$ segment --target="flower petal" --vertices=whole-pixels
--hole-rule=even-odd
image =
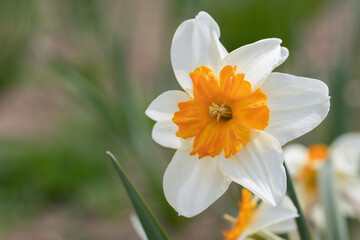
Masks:
[[[337,175],[336,177],[336,181],[337,189],[340,194],[339,193],[340,196],[339,201],[341,209],[347,216],[351,217],[356,218],[360,221],[360,177],[358,176],[346,177],[344,178]]]
[[[242,150],[235,155],[228,159],[221,157],[219,163],[221,169],[225,175],[229,176],[232,180],[248,189],[266,202],[275,205],[285,196],[286,188],[286,179],[285,170],[283,166],[283,156],[281,147],[277,140],[267,133],[260,131],[252,130],[250,140],[246,147],[243,147]]]
[[[191,95],[193,91],[192,86],[192,82],[189,76],[189,73],[194,71],[198,66],[206,66],[212,69],[218,76],[219,70],[220,62],[227,54],[226,50],[219,41],[220,33],[219,27],[212,17],[205,12],[200,12],[195,19],[191,19],[184,22],[180,25],[176,31],[172,42],[171,51],[171,60],[175,75],[181,87]]]
[[[297,209],[292,202],[289,197],[285,196],[275,207],[265,203],[262,203],[256,211],[246,233],[248,234],[252,234],[262,229],[272,230],[272,225],[275,231],[283,233],[289,230],[289,224],[283,222],[288,222],[294,218],[298,217]],[[284,223],[280,225],[280,223]]]
[[[246,45],[239,48],[233,51],[226,56],[221,63],[221,69],[228,65],[232,66],[237,65],[237,73],[245,73],[245,79],[251,83],[252,87],[252,91],[254,91],[265,81],[267,77],[273,70],[275,68],[284,62],[287,58],[289,54],[287,49],[280,46],[282,41],[280,39],[273,38],[269,39],[264,39],[251,44]]]
[[[300,144],[292,144],[285,146],[283,149],[285,161],[289,170],[290,174],[293,174],[299,171],[303,168],[306,163],[308,156],[308,149],[304,146]]]
[[[334,163],[334,167],[335,171],[349,175],[354,176],[358,175],[360,168],[360,133],[353,132],[351,133],[347,133],[340,136],[331,144],[331,151],[330,156]]]
[[[143,227],[138,217],[135,213],[131,213],[133,214],[130,214],[130,221],[133,227],[140,238],[142,240],[148,240],[147,236]]]
[[[277,138],[281,145],[282,145],[308,132],[321,123],[326,116],[329,110],[330,104],[327,85],[318,80],[290,75],[281,73],[272,73],[260,88],[264,91],[268,98],[267,105],[270,110],[270,119],[269,124],[265,131]]]
[[[156,121],[162,121],[171,120],[173,116],[176,111],[179,111],[178,104],[180,102],[191,100],[191,97],[185,92],[177,90],[173,90],[171,91],[167,91],[158,96],[149,106],[146,110],[145,113],[148,117]]]
[[[218,158],[205,157],[199,160],[197,156],[190,156],[189,152],[178,150],[175,154],[172,160],[166,170],[163,181],[165,195],[167,200],[174,209],[181,215],[187,217],[191,217],[198,214],[207,208],[227,190],[231,182],[231,180],[222,174],[218,166]]]
[[[268,230],[275,233],[280,234],[285,233],[289,233],[294,231],[298,228],[297,227],[295,219],[289,219],[286,221],[282,221],[274,224],[266,228]]]
[[[152,136],[153,140],[162,146],[170,148],[177,149],[181,148],[184,143],[186,140],[176,136],[176,132],[178,131],[178,126],[176,125],[170,120],[171,121],[162,121],[156,122],[152,130]]]

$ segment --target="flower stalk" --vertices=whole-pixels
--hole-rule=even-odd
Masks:
[[[294,187],[287,167],[285,163],[284,162],[285,172],[286,170],[287,184],[287,194],[293,202],[296,207],[298,211],[299,217],[295,219],[300,237],[301,240],[309,240],[311,239],[310,236],[306,222],[305,218],[302,212],[300,205],[298,201]]]

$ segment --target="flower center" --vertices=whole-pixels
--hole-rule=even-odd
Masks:
[[[237,218],[232,218],[232,217],[228,215],[224,215],[224,218],[228,220],[234,224],[232,228],[232,229],[229,230],[223,233],[224,238],[225,236],[225,240],[237,240],[244,231],[248,226],[254,215],[257,206],[256,202],[254,202],[252,198],[252,194],[246,189],[242,189],[242,201],[238,203],[240,210]]]
[[[216,115],[217,123],[222,117],[222,119],[227,120],[232,119],[232,111],[230,107],[226,106],[226,105],[225,101],[221,106],[219,106],[215,103],[211,103],[213,104],[209,106],[209,112],[210,116],[215,117]]]
[[[172,120],[179,128],[175,135],[184,139],[194,138],[193,149],[189,155],[194,155],[198,154],[199,158],[207,156],[214,157],[220,155],[223,151],[227,159],[241,150],[249,142],[251,129],[263,130],[267,127],[269,120],[269,109],[266,105],[267,97],[260,88],[252,92],[250,83],[244,79],[245,75],[241,73],[236,73],[236,67],[226,66],[221,70],[219,77],[209,68],[204,66],[200,66],[189,74],[193,83],[193,90],[194,96],[192,100],[178,103],[179,111],[175,113]]]

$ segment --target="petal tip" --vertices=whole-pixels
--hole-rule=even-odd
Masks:
[[[144,114],[148,117],[152,119],[151,114],[149,108],[149,107],[145,110]]]

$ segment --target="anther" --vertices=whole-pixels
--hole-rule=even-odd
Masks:
[[[219,121],[221,117],[222,118],[227,120],[232,118],[232,111],[230,107],[226,106],[226,102],[225,102],[220,106],[215,103],[212,103],[210,107],[209,105],[209,114],[213,117],[217,116],[216,117],[217,121]]]

